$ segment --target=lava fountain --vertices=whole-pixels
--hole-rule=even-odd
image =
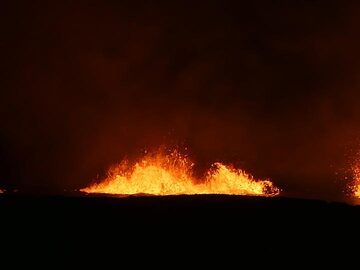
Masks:
[[[101,182],[93,184],[81,190],[86,193],[99,193],[128,195],[137,194],[163,195],[198,194],[221,194],[244,195],[275,196],[281,191],[268,180],[256,180],[249,174],[232,166],[228,166],[221,163],[214,163],[203,179],[196,179],[193,175],[192,170],[194,165],[187,156],[186,157],[175,150],[168,153],[160,151],[153,153],[148,153],[132,166],[129,161],[125,160],[110,169],[107,178]]]
[[[354,196],[360,199],[360,162],[359,162],[353,167],[354,183],[353,188],[352,188]]]

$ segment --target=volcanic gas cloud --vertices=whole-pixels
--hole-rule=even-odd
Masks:
[[[214,163],[211,168],[202,179],[196,179],[193,175],[193,169],[194,163],[190,161],[188,157],[179,153],[180,152],[175,150],[168,152],[160,151],[146,154],[134,164],[131,165],[129,161],[125,160],[110,169],[107,178],[101,182],[89,186],[80,191],[88,193],[129,194],[175,195],[184,194],[223,194],[246,195],[274,196],[279,194],[279,189],[272,184],[269,180],[256,180],[249,174],[232,166],[228,166],[221,163]]]

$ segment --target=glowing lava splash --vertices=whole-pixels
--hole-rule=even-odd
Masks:
[[[352,189],[354,193],[354,196],[360,199],[360,162],[358,162],[356,166],[355,165],[353,169],[354,179],[354,185]]]
[[[125,194],[124,195],[136,194],[169,195],[192,194],[223,194],[246,195],[274,196],[279,194],[279,189],[273,185],[273,183],[267,180],[262,181],[256,180],[250,175],[239,169],[219,163],[215,163],[203,179],[194,179],[192,169],[194,165],[187,157],[175,150],[169,153],[165,153],[161,151],[154,153],[147,154],[139,161],[133,165],[129,165],[129,162],[125,160],[118,165],[110,169],[107,178],[103,181],[80,190],[87,193]]]

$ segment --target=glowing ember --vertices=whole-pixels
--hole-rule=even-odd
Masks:
[[[174,151],[169,154],[164,154],[162,151],[154,154],[148,154],[133,166],[129,166],[127,161],[124,161],[114,168],[110,169],[108,177],[101,183],[92,185],[80,191],[89,193],[128,194],[176,195],[183,194],[223,194],[246,195],[251,195],[274,196],[279,194],[279,189],[273,185],[271,181],[260,181],[254,180],[252,176],[240,170],[226,166],[220,163],[215,163],[207,174],[205,179],[201,181],[193,178],[192,171],[193,164],[187,157],[182,155],[178,151]]]
[[[4,193],[4,191],[0,189],[0,194],[3,193]]]
[[[354,180],[354,185],[353,189],[354,195],[355,197],[360,198],[360,163],[359,163],[353,168]]]
[[[354,193],[356,197],[360,198],[360,185],[356,185],[358,186],[355,188],[355,193]]]

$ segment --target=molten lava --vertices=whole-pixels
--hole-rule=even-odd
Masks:
[[[354,185],[353,189],[354,195],[355,197],[360,198],[360,163],[359,163],[353,168],[354,180]]]
[[[355,189],[355,193],[354,193],[357,198],[360,198],[360,184],[358,184]]]
[[[117,166],[111,168],[106,179],[100,183],[92,185],[80,191],[88,193],[127,194],[175,195],[186,194],[223,194],[246,195],[251,195],[274,196],[279,194],[279,189],[273,185],[273,183],[267,180],[263,181],[257,181],[250,175],[240,170],[219,163],[215,163],[206,175],[205,179],[200,180],[193,177],[192,170],[194,164],[185,156],[181,155],[178,151],[172,151],[169,155],[161,152],[146,155],[138,162],[131,167],[126,159]]]
[[[267,180],[259,181],[254,180],[252,176],[241,170],[233,168],[234,167],[224,165],[220,163],[213,164],[213,168],[209,171],[205,182],[205,186],[202,193],[209,194],[226,194],[249,195],[266,195],[270,196],[279,194],[279,189],[273,185],[273,183]]]

